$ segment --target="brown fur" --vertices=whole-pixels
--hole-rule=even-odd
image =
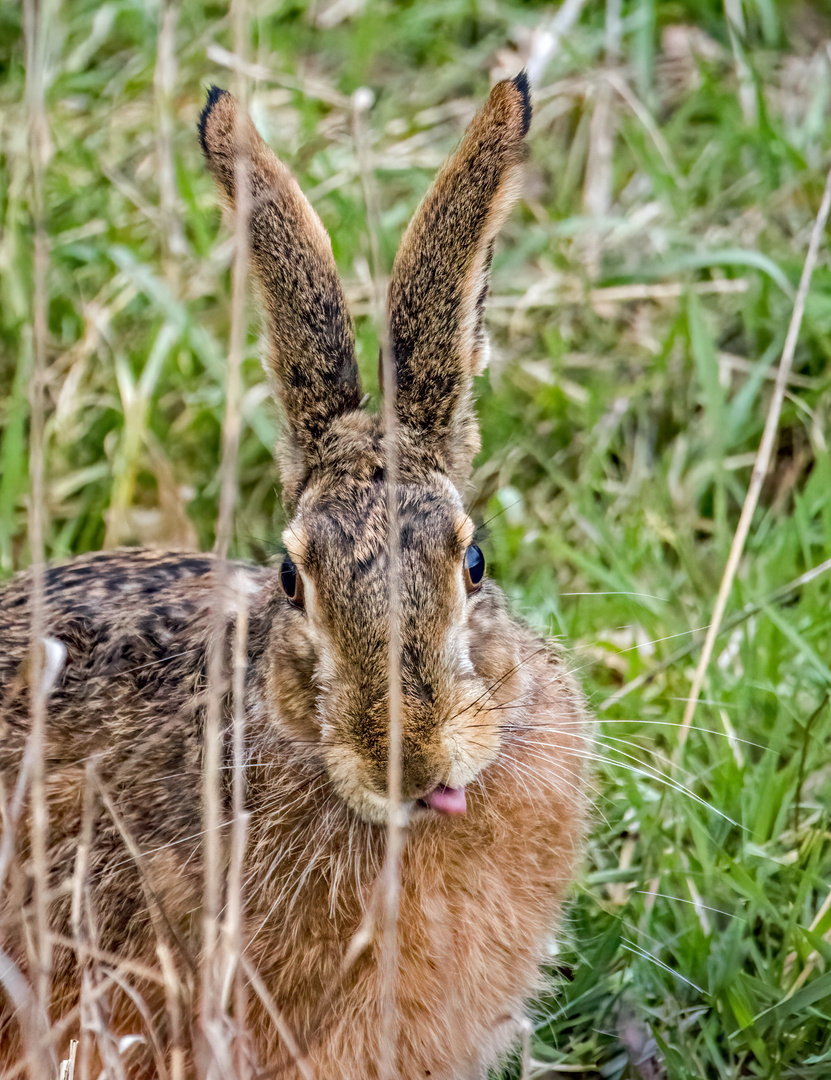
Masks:
[[[464,587],[463,559],[472,535],[457,486],[467,479],[476,440],[469,386],[483,359],[481,310],[493,240],[514,199],[531,108],[524,76],[498,85],[419,209],[396,261],[388,312],[397,370],[399,480],[392,495],[399,519],[401,560],[402,795],[409,818],[402,852],[396,999],[396,1071],[403,1080],[481,1078],[512,1038],[511,1019],[539,984],[539,969],[584,837],[586,737],[582,696],[559,654],[508,615],[499,589],[487,579],[473,594]],[[230,95],[212,90],[199,128],[206,157],[231,206],[246,161],[252,196],[251,251],[272,330],[271,362],[289,429],[284,472],[294,516],[283,538],[306,588],[303,611],[289,604],[276,571],[233,565],[233,584],[244,587],[250,603],[246,695],[246,807],[251,816],[243,870],[245,951],[317,1077],[377,1078],[384,996],[377,917],[387,821],[389,571],[384,439],[379,418],[361,410],[350,326],[325,232],[288,172],[265,147]],[[67,652],[48,699],[47,742],[51,923],[63,942],[55,952],[53,1012],[57,1018],[77,1005],[81,972],[70,938],[79,937],[103,959],[116,955],[146,1004],[159,1056],[167,1055],[169,1006],[159,973],[158,942],[174,957],[187,1016],[188,1075],[198,1073],[198,1000],[203,852],[201,793],[208,654],[214,633],[231,642],[234,606],[218,594],[216,564],[207,556],[127,551],[90,556],[46,571],[47,631]],[[6,802],[16,781],[29,726],[30,577],[22,574],[0,594],[0,781]],[[1,947],[25,971],[31,922],[31,869],[25,829],[20,831],[16,866],[0,898]],[[295,1079],[299,1068],[253,990],[246,1020],[264,1076]],[[418,802],[438,786],[468,787],[466,815],[443,817]],[[115,989],[104,999],[113,1031],[150,1030],[127,996]],[[0,991],[0,1064],[24,1049],[19,1021]],[[90,840],[81,920],[72,918],[72,891],[85,829]],[[152,1045],[131,1057],[131,1078],[156,1076]],[[230,818],[230,769],[222,771],[223,820]],[[225,766],[231,762],[229,709],[225,707]],[[356,935],[370,929],[364,948],[355,949]]]

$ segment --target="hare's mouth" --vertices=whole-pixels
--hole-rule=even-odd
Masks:
[[[466,790],[464,786],[454,788],[440,785],[415,802],[418,807],[432,810],[443,815],[457,815],[466,813]]]
[[[413,812],[422,818],[435,816],[456,817],[467,813],[467,789],[481,770],[476,768],[477,762],[455,760],[436,767],[433,776],[428,775],[420,778],[402,776],[401,792],[397,807],[393,806],[385,789],[384,776],[376,771],[372,774],[353,750],[342,745],[332,744],[326,747],[325,766],[335,792],[351,810],[366,821],[375,824],[386,824],[393,812],[402,824],[407,822]]]
[[[466,790],[465,786],[453,787],[440,785],[417,799],[402,799],[399,804],[400,822],[405,825],[410,821],[413,811],[420,811],[426,815],[454,816],[463,815],[467,812]],[[363,787],[359,789],[341,793],[343,798],[359,816],[375,824],[384,824],[388,822],[392,807],[389,799]]]
[[[398,805],[399,822],[404,826],[411,821],[413,813],[419,816],[454,816],[465,815],[467,808],[466,787],[462,785],[455,787],[440,784],[419,798],[403,798]],[[368,788],[361,783],[341,785],[339,793],[351,810],[366,821],[376,824],[387,824],[392,810],[392,804],[387,797]]]

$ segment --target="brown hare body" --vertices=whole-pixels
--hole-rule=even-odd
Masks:
[[[245,803],[249,827],[242,870],[245,959],[265,993],[249,989],[245,1024],[262,1077],[378,1078],[385,1032],[395,1031],[394,1074],[402,1078],[481,1078],[509,1043],[526,999],[534,990],[584,833],[586,733],[580,692],[558,653],[507,614],[501,592],[485,578],[459,493],[477,446],[470,380],[484,366],[482,307],[494,237],[516,196],[530,111],[526,81],[521,78],[498,85],[416,215],[399,252],[390,289],[389,324],[395,367],[397,430],[385,436],[380,418],[362,410],[350,325],[324,231],[286,170],[266,149],[230,95],[212,91],[199,128],[206,157],[231,207],[240,175],[250,184],[250,254],[271,325],[273,372],[289,430],[283,457],[284,494],[293,516],[284,538],[288,553],[280,571],[231,564],[224,575],[210,556],[123,551],[91,556],[45,571],[45,633],[66,651],[48,695],[45,748],[54,1021],[77,1010],[82,970],[78,951],[122,966],[118,979],[99,999],[111,1032],[144,1036],[125,1058],[126,1076],[156,1076],[172,1042],[170,980],[161,977],[160,947],[177,972],[183,1017],[177,1036],[187,1075],[201,1075],[198,998],[204,873],[202,775],[210,648],[219,634],[227,661],[241,596],[248,610],[245,698]],[[379,926],[381,873],[386,851],[390,630],[389,506],[395,509],[402,716],[401,800],[408,818],[401,856],[393,1026],[383,1019],[389,999]],[[7,803],[19,775],[30,725],[31,577],[22,574],[0,594],[0,795]],[[24,975],[31,930],[32,882],[27,828],[19,824],[14,861],[0,892],[0,948]],[[0,989],[0,1065],[27,1053],[25,1011]],[[230,828],[232,764],[230,704],[223,703],[222,828]],[[275,1029],[266,998],[298,1043],[293,1052]],[[389,442],[395,445],[395,477],[389,478]]]

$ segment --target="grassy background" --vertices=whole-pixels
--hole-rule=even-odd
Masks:
[[[490,315],[495,359],[479,390],[484,443],[475,478],[474,515],[490,522],[486,551],[493,572],[534,626],[567,639],[599,716],[594,840],[552,971],[557,991],[538,1005],[532,1050],[534,1074],[645,1078],[824,1077],[831,1075],[831,669],[830,577],[792,584],[831,555],[831,460],[827,443],[831,345],[831,263],[822,244],[773,459],[689,740],[679,748],[677,729],[749,479],[826,169],[831,112],[831,22],[822,4],[745,0],[612,0],[587,4],[547,65],[536,94],[527,198],[508,224],[496,258]],[[46,221],[50,243],[46,451],[49,556],[57,558],[115,543],[211,546],[215,519],[229,311],[230,239],[199,157],[194,128],[207,84],[231,85],[232,29],[225,5],[198,0],[156,6],[139,0],[75,0],[50,10],[47,105],[53,151],[46,178]],[[264,0],[248,5],[246,46],[252,110],[263,133],[295,172],[329,229],[354,313],[364,382],[373,389],[378,337],[371,321],[370,248],[353,132],[352,92],[367,85],[376,97],[369,119],[385,267],[419,197],[494,77],[521,68],[551,7],[521,0],[343,0],[339,3]],[[31,367],[31,217],[21,16],[16,4],[0,6],[0,570],[6,575],[27,564],[28,384]],[[255,319],[247,348],[235,551],[263,559],[276,549],[282,515],[271,453],[278,423],[262,379]]]

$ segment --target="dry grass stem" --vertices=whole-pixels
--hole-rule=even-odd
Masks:
[[[564,0],[556,14],[535,30],[531,52],[526,65],[528,76],[532,86],[538,85],[548,64],[557,53],[562,39],[576,24],[585,5],[585,0]]]
[[[818,950],[812,950],[804,961],[804,965],[790,988],[788,996],[792,996],[805,984],[816,965],[821,962],[823,958]],[[813,919],[809,928],[811,933],[817,933],[818,928],[831,910],[831,891],[829,891]],[[786,958],[786,972],[790,974],[798,956],[794,951]],[[823,937],[824,942],[831,943],[831,927],[824,932]]]
[[[243,888],[243,867],[247,838],[248,813],[245,808],[245,688],[247,671],[248,611],[246,598],[237,591],[236,598],[236,618],[234,634],[232,680],[232,812],[226,909],[223,931],[225,940],[225,965],[222,996],[224,1006],[232,998],[236,1033],[235,1080],[243,1080],[247,1069],[244,1053],[244,1025],[246,1010],[246,993],[242,967],[244,899]]]
[[[101,983],[96,965],[102,958],[98,953],[95,932],[95,919],[89,891],[89,858],[98,806],[93,761],[88,761],[85,770],[81,824],[76,853],[72,882],[72,897],[70,917],[71,938],[67,947],[75,952],[81,979],[80,1009],[81,1017],[80,1048],[80,1066],[81,1080],[86,1080],[89,1073],[88,1062],[92,1052],[93,1032],[85,1020],[95,1009],[94,1003],[89,1000],[93,982]],[[53,935],[54,944],[62,944],[57,935]],[[114,966],[121,966],[116,957]]]
[[[44,1039],[44,1045],[49,1048],[56,1063],[55,1049],[69,1031],[77,1030],[82,1011],[80,1002],[74,1006],[49,1027]],[[0,982],[13,1001],[17,1004],[18,998],[15,992],[14,973],[18,970],[0,948]],[[38,1061],[27,1055],[22,1057],[0,1075],[0,1080],[16,1080],[32,1075],[27,1071]],[[88,999],[93,1003],[105,998],[110,988],[106,981],[102,981],[91,992]],[[44,1075],[50,1077],[57,1072],[57,1063]],[[20,976],[20,984],[28,993],[28,986]],[[24,999],[21,1010],[25,1014],[26,1003]]]
[[[224,941],[222,1001],[224,1012],[233,1003],[234,1027],[232,1058],[235,1080],[244,1080],[250,1071],[245,1042],[246,984],[242,967],[244,903],[243,867],[247,838],[248,813],[245,808],[245,698],[248,650],[248,599],[241,587],[232,594],[235,610],[232,655],[232,820],[226,891],[226,907],[223,931]],[[247,177],[247,159],[243,155],[238,163],[237,190],[238,194],[232,286],[231,327],[226,424],[235,426],[229,431],[230,445],[223,443],[223,455],[232,456],[234,504],[237,498],[237,478],[243,393],[242,374],[247,325],[246,295],[249,255],[249,219],[251,210]],[[248,9],[246,0],[234,0],[231,9],[235,54],[241,58],[247,54]],[[240,101],[245,103],[248,96],[248,78],[242,73],[236,73],[235,90]]]
[[[733,583],[751,526],[753,517],[768,469],[777,434],[779,419],[790,375],[809,289],[818,254],[820,241],[826,226],[831,208],[831,171],[829,169],[818,213],[815,219],[778,370],[764,429],[738,525],[735,532],[719,589],[713,614],[693,680],[678,736],[679,751],[682,749],[693,720],[707,670],[722,622]]]
[[[74,1039],[70,1041],[69,1050],[69,1056],[61,1062],[58,1080],[74,1080],[76,1057],[78,1046],[78,1041]]]
[[[79,940],[73,928],[73,937],[68,937],[54,933],[50,934],[53,944],[72,951],[113,967],[117,966],[124,971],[143,981],[164,985],[164,976],[157,969],[130,959],[119,954]]]
[[[742,294],[748,292],[749,284],[748,279],[722,279],[692,283],[670,282],[651,284],[638,283],[629,285],[603,287],[592,289],[589,295],[592,303],[624,303],[642,300],[658,301],[679,298],[690,291],[700,295],[712,294],[721,295]]]
[[[401,817],[401,768],[403,708],[401,684],[400,567],[400,528],[397,499],[398,465],[396,394],[396,373],[385,311],[379,286],[375,285],[375,318],[381,353],[380,370],[383,392],[382,414],[383,418],[389,567],[389,642],[388,646],[389,700],[389,737],[387,791],[389,810],[386,853],[382,873],[384,903],[380,925],[384,1012],[381,1019],[379,1069],[380,1080],[393,1080],[396,1076],[397,1027],[395,986],[398,962],[398,922],[400,879],[400,858],[405,824]],[[368,90],[358,90],[353,98],[354,136],[369,230],[373,283],[380,278],[379,207],[373,184],[373,171],[369,139],[364,123],[373,98]]]
[[[270,85],[282,86],[290,90],[302,92],[304,96],[321,101],[339,109],[348,110],[350,106],[350,98],[334,91],[331,87],[319,80],[309,78],[299,79],[281,72],[277,75],[274,70],[263,65],[248,61],[236,53],[212,43],[206,48],[206,55],[209,60],[221,67],[233,72],[241,78]]]
[[[54,1050],[45,1039],[51,996],[51,942],[49,932],[48,868],[47,849],[49,826],[44,755],[48,687],[46,681],[45,545],[46,515],[44,468],[45,387],[48,341],[48,293],[49,245],[45,226],[44,185],[50,150],[45,96],[48,8],[37,0],[26,0],[24,7],[24,27],[26,46],[26,97],[31,175],[31,211],[33,231],[33,289],[31,311],[31,365],[29,387],[29,476],[28,532],[31,558],[31,642],[28,677],[31,706],[31,724],[27,757],[31,798],[30,837],[34,916],[34,969],[37,1010],[27,1033],[29,1056],[43,1076],[55,1070]]]
[[[597,87],[594,101],[589,132],[589,149],[583,193],[584,208],[587,216],[599,222],[608,217],[610,206],[611,180],[611,165],[614,142],[615,121],[611,85],[604,79]],[[600,262],[603,243],[602,229],[599,224],[586,233],[584,241],[584,257],[586,272],[590,280],[595,279],[600,275]]]
[[[589,149],[583,191],[583,201],[587,215],[599,221],[608,217],[612,193],[612,160],[616,127],[616,118],[613,103],[614,99],[611,81],[602,78],[596,88],[589,133]],[[612,69],[620,60],[621,0],[606,0],[606,65]],[[598,225],[586,233],[584,259],[588,277],[593,280],[600,275],[603,240],[603,230]]]
[[[533,1026],[528,1017],[520,1016],[515,1021],[519,1031],[520,1039],[521,1080],[530,1080],[531,1074],[531,1043],[533,1035]]]
[[[156,124],[156,148],[158,164],[159,214],[164,255],[164,272],[175,294],[178,295],[182,256],[186,255],[188,250],[181,224],[181,216],[177,189],[173,145],[174,118],[173,107],[177,75],[176,36],[178,9],[177,0],[160,0],[160,24],[157,39],[157,55],[154,73],[154,89]]]
[[[170,1023],[170,1080],[184,1080],[186,1063],[183,1031],[182,986],[169,947],[163,942],[157,941],[156,949],[165,988],[166,1010]]]
[[[679,282],[635,283],[628,285],[598,287],[587,290],[582,282],[571,277],[559,276],[540,277],[520,298],[513,294],[495,295],[489,299],[489,309],[500,312],[507,310],[511,312],[510,327],[513,332],[524,326],[526,313],[565,304],[583,304],[587,300],[601,317],[618,317],[618,312],[614,305],[642,302],[660,303],[679,299],[691,292],[697,295],[733,295],[746,293],[750,287],[747,279],[723,279],[689,283]],[[350,294],[353,308],[362,312],[368,308],[364,291],[353,290]]]
[[[279,1036],[285,1045],[304,1080],[325,1080],[316,1076],[301,1050],[300,1044],[280,1011],[277,1007],[271,994],[258,972],[243,955],[241,959],[241,965],[249,981],[251,989],[261,1001]]]
[[[235,1016],[238,1038],[234,1041],[228,1021],[228,1006],[233,992],[235,1009],[243,1007],[244,993],[239,966],[242,952],[242,863],[246,838],[246,825],[243,812],[243,775],[245,687],[247,644],[247,615],[242,612],[247,601],[242,587],[233,587],[228,557],[238,494],[238,465],[241,430],[242,371],[247,325],[246,288],[249,259],[249,223],[251,208],[247,155],[243,152],[237,157],[235,182],[234,251],[232,268],[231,324],[226,381],[220,469],[220,494],[216,533],[216,621],[209,653],[209,696],[206,719],[204,773],[205,839],[202,977],[201,996],[204,1034],[221,1069],[230,1070],[231,1042],[235,1042],[234,1059],[244,1069],[242,1042],[243,1015]],[[226,852],[222,825],[221,786],[224,704],[228,688],[225,627],[230,605],[234,630],[231,661],[233,748],[233,819],[230,838],[231,852]],[[238,0],[232,11],[236,54],[242,57],[245,44],[245,6]],[[239,74],[237,91],[242,101],[246,97],[244,76]],[[226,904],[225,921],[220,935],[220,919],[223,896]],[[236,140],[240,147],[247,145],[244,136]]]
[[[94,785],[97,792],[118,831],[126,849],[133,861],[137,869],[149,917],[153,925],[157,940],[166,942],[176,940],[177,936],[167,919],[167,915],[152,886],[146,867],[147,855],[141,851],[135,839],[128,829],[111,795],[100,781],[94,770],[90,769],[88,773],[90,783]]]

